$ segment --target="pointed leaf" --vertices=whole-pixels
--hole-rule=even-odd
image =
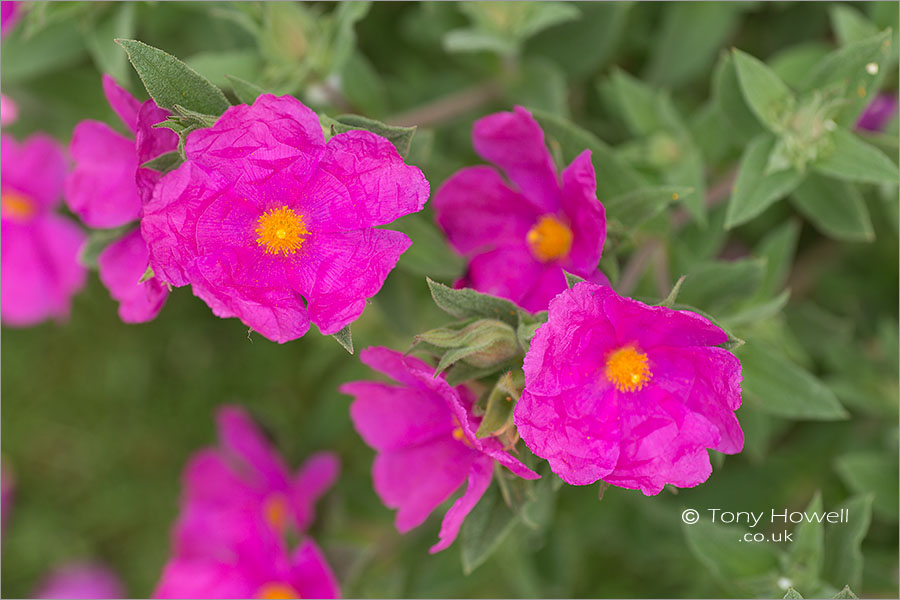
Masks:
[[[795,189],[792,195],[793,205],[822,233],[840,240],[853,241],[870,241],[874,239],[874,233],[869,213],[861,194],[855,185],[814,174],[809,175],[803,183]]]
[[[348,325],[335,334],[331,335],[348,353],[352,355],[354,351],[350,325]]]
[[[897,165],[882,152],[850,131],[839,129],[833,132],[832,140],[833,146],[827,155],[813,163],[813,168],[823,174],[842,180],[872,183],[898,183],[900,176]]]
[[[793,98],[793,93],[787,85],[764,63],[758,59],[735,48],[733,52],[736,70],[743,95],[748,105],[761,123],[771,130],[777,132],[780,128],[779,122],[786,110],[790,108]]]
[[[250,105],[253,104],[259,95],[266,93],[262,88],[255,84],[247,81],[236,76],[228,74],[224,76],[229,82],[236,97],[241,103]]]

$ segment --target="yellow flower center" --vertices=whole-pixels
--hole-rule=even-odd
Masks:
[[[286,498],[283,493],[273,493],[266,498],[263,505],[263,514],[266,521],[273,530],[277,532],[282,532],[287,524],[289,515],[289,510]]]
[[[565,224],[552,215],[543,215],[535,226],[530,229],[526,239],[533,256],[542,262],[549,262],[567,256],[571,248],[573,237],[572,230]]]
[[[625,346],[613,352],[607,359],[605,373],[608,380],[613,383],[620,392],[631,392],[640,390],[653,377],[648,365],[648,356],[632,346]]]
[[[302,217],[286,206],[270,209],[259,217],[255,231],[258,236],[257,245],[265,247],[265,252],[269,254],[281,254],[285,256],[291,255],[301,248],[305,236],[309,233]]]
[[[263,600],[294,599],[301,599],[300,594],[291,586],[285,583],[271,582],[261,586],[257,592],[256,598]]]
[[[2,211],[2,215],[17,221],[27,221],[35,214],[36,208],[33,201],[26,196],[14,191],[5,191],[0,198],[0,211]]]

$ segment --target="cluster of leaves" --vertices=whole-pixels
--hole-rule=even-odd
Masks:
[[[3,332],[22,352],[4,354],[4,394],[36,397],[37,401],[3,409],[19,426],[4,430],[4,452],[22,467],[22,488],[49,502],[18,508],[28,526],[13,526],[6,546],[31,550],[3,553],[11,590],[25,597],[49,547],[75,555],[86,547],[115,561],[137,591],[150,590],[166,552],[163,531],[173,516],[157,510],[177,496],[175,472],[208,434],[210,408],[233,393],[259,408],[294,461],[326,445],[339,448],[348,464],[321,534],[349,595],[438,596],[710,596],[789,595],[852,597],[848,589],[881,595],[896,593],[897,455],[897,119],[882,133],[857,132],[854,121],[878,90],[897,88],[897,4],[544,2],[386,3],[36,3],[2,45],[3,87],[23,108],[16,135],[43,128],[65,138],[80,118],[111,118],[100,91],[98,72],[109,73],[134,90],[136,70],[151,97],[173,114],[164,125],[180,134],[180,149],[144,166],[166,172],[182,162],[184,135],[211,124],[231,103],[250,103],[263,91],[295,94],[319,113],[326,136],[361,127],[385,136],[437,186],[455,169],[474,162],[468,128],[474,118],[521,103],[537,117],[560,167],[590,148],[609,231],[600,267],[621,294],[703,313],[728,330],[743,369],[745,451],[738,457],[713,456],[714,474],[703,487],[650,498],[610,489],[600,504],[586,490],[562,487],[550,472],[539,482],[522,482],[499,471],[491,488],[466,520],[458,543],[468,578],[460,579],[458,560],[445,551],[422,568],[421,558],[433,534],[406,537],[405,549],[372,547],[372,538],[393,539],[390,521],[363,475],[372,457],[346,423],[346,400],[335,393],[338,382],[370,375],[332,343],[309,339],[280,355],[259,344],[233,348],[241,326],[207,322],[185,294],[173,297],[165,318],[144,329],[117,325],[103,289],[91,289],[74,311],[70,331]],[[522,388],[520,361],[544,315],[531,315],[502,300],[447,287],[465,268],[426,214],[406,216],[395,224],[415,241],[361,320],[335,337],[348,350],[361,343],[400,347],[421,330],[412,351],[433,355],[438,372],[481,391],[482,435],[511,439],[510,412]],[[792,545],[737,543],[742,530],[708,523],[682,527],[678,515],[685,506],[765,509],[808,504],[809,510],[840,505],[855,515],[850,524],[797,526]],[[102,438],[104,447],[137,448],[120,453],[50,452],[49,432],[75,439],[80,430]],[[103,460],[123,483],[94,494],[71,482],[72,473],[98,473]],[[51,359],[61,366],[47,387],[34,385]],[[115,232],[96,232],[87,253],[95,256]],[[110,365],[106,378],[83,380],[99,365]],[[101,410],[108,429],[86,420]],[[200,386],[196,372],[217,373]],[[523,461],[539,465],[519,443]],[[161,412],[154,398],[172,398]],[[74,516],[64,527],[56,514]]]

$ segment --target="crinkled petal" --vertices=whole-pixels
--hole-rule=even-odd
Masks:
[[[465,481],[471,464],[481,454],[448,436],[422,445],[377,454],[373,466],[373,479],[376,492],[387,507],[397,509],[395,525],[402,534],[421,524],[435,508],[452,495]]]
[[[339,233],[323,233],[311,234],[304,242],[308,247],[301,250],[302,256],[294,264],[297,286],[308,302],[309,317],[319,328],[323,335],[334,334],[359,317],[365,308],[366,300],[378,293],[400,256],[412,243],[404,233],[387,230],[366,229]]]
[[[429,553],[435,553],[447,548],[455,541],[464,520],[481,498],[491,483],[493,467],[493,461],[486,457],[481,457],[472,462],[469,472],[467,488],[464,494],[454,502],[443,519],[439,535],[440,541],[429,549]]]
[[[388,376],[399,382],[411,387],[419,386],[420,379],[411,372],[417,370],[426,370],[430,369],[427,363],[413,356],[408,356],[385,347],[370,347],[360,351],[360,361],[371,368]]]
[[[560,262],[565,270],[586,278],[596,270],[601,256],[606,234],[605,209],[596,197],[596,176],[591,160],[591,150],[585,150],[562,172],[562,207],[571,227],[573,235],[571,248],[568,256]]]
[[[532,284],[531,289],[517,302],[521,307],[532,313],[547,310],[551,300],[562,291],[567,290],[568,286],[563,269],[557,264],[546,264]]]
[[[330,566],[319,548],[310,538],[306,538],[294,552],[291,562],[291,580],[292,586],[299,594],[299,598],[306,598],[329,599],[340,598],[340,592],[337,579]]]
[[[141,209],[141,201],[135,181],[135,175],[138,165],[133,141],[116,132],[104,123],[88,120],[80,122],[75,128],[70,147],[71,154],[76,163],[76,167],[66,180],[66,198],[69,208],[91,227],[105,228],[116,227],[137,219]]]
[[[185,151],[188,160],[217,171],[230,181],[244,180],[257,182],[267,179],[272,173],[295,163],[303,166],[297,171],[303,173],[306,181],[312,174],[325,149],[323,133],[317,115],[298,100],[290,96],[276,97],[270,94],[260,95],[252,106],[244,105],[232,106],[218,119],[213,127],[194,130],[187,136]]]
[[[138,112],[142,104],[125,89],[121,87],[111,75],[105,74],[102,77],[102,86],[107,100],[113,110],[129,130],[133,133],[137,133]]]
[[[406,165],[393,144],[387,139],[366,131],[349,131],[333,137],[327,143],[324,154],[300,204],[311,231],[322,232],[348,231],[387,224],[401,217],[421,210],[429,196],[429,185],[421,171],[414,166]]]
[[[541,210],[529,202],[526,197],[508,187],[494,168],[484,166],[463,168],[446,180],[436,193],[433,203],[437,223],[445,232],[451,244],[462,254],[469,255],[487,252],[505,246],[521,247],[525,242],[529,231],[541,216]]]
[[[78,253],[86,238],[82,230],[70,220],[53,214],[39,217],[24,225],[3,219],[0,237],[0,258],[3,284],[0,288],[2,311],[1,321],[8,326],[30,326],[49,318],[64,319],[68,317],[72,296],[83,287],[88,272],[77,261]]]
[[[2,162],[2,190],[13,189],[37,203],[38,207],[44,210],[49,210],[58,204],[66,174],[67,167],[63,149],[55,139],[43,134],[34,134],[20,145],[12,136],[2,135],[0,158]]]
[[[141,105],[138,113],[135,145],[139,165],[143,164],[177,148],[178,136],[171,130],[167,128],[153,127],[153,125],[164,121],[170,113],[156,105],[151,99]],[[152,169],[139,167],[136,176],[136,182],[142,202],[148,203],[152,197],[153,189],[162,177],[163,173]]]
[[[531,393],[527,387],[516,406],[514,416],[518,433],[534,454],[549,461],[551,470],[571,485],[587,485],[607,476],[615,467],[619,453],[620,428],[618,422],[618,402],[613,390],[584,386],[563,391],[557,396],[541,396]]]
[[[744,435],[734,411],[741,406],[741,366],[737,358],[730,352],[716,347],[681,348],[658,347],[648,353],[653,373],[653,383],[665,389],[683,402],[688,409],[697,412],[717,427],[721,437],[719,444],[710,448],[728,454],[735,454],[743,449]]]
[[[532,340],[524,361],[525,382],[526,388],[535,394],[551,396],[565,389],[578,386],[601,379],[606,356],[616,346],[615,330],[602,311],[603,304],[606,294],[597,292],[603,287],[579,282],[570,290],[556,296],[549,304],[548,322],[540,326]]]
[[[340,469],[340,462],[336,454],[329,452],[319,452],[309,457],[294,477],[292,500],[297,526],[300,531],[304,531],[312,522],[314,518],[314,505],[336,482]]]
[[[254,279],[264,284],[267,278],[262,275],[263,268],[273,263],[249,263],[245,260],[248,255],[258,256],[254,251],[239,253],[232,250],[226,250],[213,255],[204,256],[197,259],[190,278],[194,294],[204,300],[218,317],[225,318],[235,316],[250,328],[271,340],[282,343],[301,337],[308,331],[310,324],[306,304],[300,294],[287,287],[259,287],[245,284]]]
[[[558,213],[560,206],[560,188],[553,160],[545,144],[543,130],[527,109],[516,106],[513,112],[501,112],[487,116],[477,121],[473,127],[473,147],[482,158],[499,166],[519,191],[544,213]]]
[[[118,315],[125,323],[140,323],[154,320],[164,304],[168,295],[168,288],[155,277],[141,283],[140,280],[146,272],[149,261],[149,252],[139,230],[136,229],[108,246],[99,255],[97,261],[100,280],[109,291],[111,296],[119,303]]]
[[[725,343],[728,338],[725,332],[697,313],[658,306],[649,306],[633,299],[620,296],[609,287],[598,287],[595,291],[598,295],[605,296],[604,309],[610,321],[615,324],[616,337],[620,345],[635,343],[645,351],[659,345],[682,347],[689,346],[712,346]]]
[[[442,398],[434,394],[423,393],[418,389],[394,386],[377,382],[360,381],[345,384],[340,388],[340,392],[352,395],[356,398],[350,408],[350,415],[356,430],[369,446],[380,451],[388,451],[421,444],[450,433],[454,426],[451,412]]]

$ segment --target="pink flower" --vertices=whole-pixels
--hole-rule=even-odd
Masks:
[[[170,130],[151,126],[164,120],[169,113],[150,100],[142,104],[117,84],[111,76],[103,75],[103,86],[108,102],[135,138],[123,136],[104,123],[91,120],[81,121],[74,130],[70,150],[77,165],[66,181],[66,197],[69,208],[91,227],[118,227],[138,220],[142,212],[142,198],[149,198],[153,187],[162,174],[139,165],[177,147],[177,136]],[[119,302],[119,315],[124,322],[133,323],[146,322],[156,317],[168,294],[168,287],[155,277],[139,284],[149,265],[149,252],[137,229],[105,248],[98,258],[99,277],[113,298]]]
[[[100,564],[76,562],[64,565],[56,569],[41,583],[35,596],[37,598],[60,599],[112,599],[125,597],[124,589],[118,577],[107,567]]]
[[[53,317],[62,320],[68,317],[72,297],[85,283],[86,271],[77,261],[78,252],[85,239],[84,233],[74,222],[55,214],[66,169],[63,152],[56,142],[47,136],[39,134],[31,137],[20,146],[12,137],[2,135],[2,157],[0,227],[0,269],[2,273],[2,288],[0,301],[3,324],[10,326],[29,326]]]
[[[364,349],[360,356],[362,362],[400,382],[400,386],[371,381],[347,382],[339,390],[355,398],[350,410],[354,425],[367,444],[378,451],[373,466],[373,478],[376,492],[387,507],[397,509],[395,525],[402,534],[423,523],[430,513],[451,496],[468,479],[467,490],[455,502],[443,519],[439,542],[430,548],[432,553],[445,549],[454,541],[465,518],[490,485],[495,462],[501,464],[520,477],[533,480],[539,476],[505,451],[501,443],[494,438],[479,439],[475,435],[479,422],[472,414],[473,396],[466,387],[453,388],[442,377],[433,378],[433,368],[422,361],[382,347]]]
[[[16,24],[22,18],[21,2],[13,0],[3,0],[0,4],[0,35],[5,36]]]
[[[10,98],[4,94],[0,93],[0,126],[10,125],[16,121],[18,117],[18,108],[16,103]]]
[[[859,118],[856,125],[857,129],[872,131],[881,131],[895,115],[897,111],[897,99],[892,93],[880,93],[871,101]]]
[[[456,250],[470,258],[467,274],[461,283],[480,291],[509,299],[530,311],[545,310],[551,298],[567,288],[563,270],[599,283],[609,283],[597,269],[606,235],[605,210],[596,197],[596,182],[590,151],[584,151],[558,176],[552,159],[545,145],[543,132],[529,112],[520,106],[512,112],[502,112],[482,118],[473,127],[473,144],[477,153],[503,170],[509,183],[492,167],[482,166],[464,168],[448,179],[438,191],[434,200],[437,221]]]
[[[205,301],[219,318],[235,317],[268,338],[281,343],[303,336],[314,322],[324,334],[334,334],[361,315],[367,299],[376,294],[410,241],[403,233],[375,228],[422,208],[428,196],[429,186],[419,169],[405,165],[393,145],[386,139],[366,131],[352,131],[336,135],[326,145],[317,115],[293,97],[261,95],[252,106],[242,105],[229,108],[212,128],[196,130],[187,137],[185,163],[162,179],[146,209],[141,229],[150,247],[151,263],[157,276],[176,286],[192,284],[194,293]]]
[[[293,475],[247,414],[239,407],[227,406],[218,410],[217,421],[223,448],[202,450],[191,459],[185,472],[181,514],[174,530],[174,555],[168,564],[156,592],[156,597],[235,598],[266,597],[335,597],[339,594],[335,578],[315,544],[306,537],[293,552],[288,545],[287,538],[301,539],[314,518],[314,503],[334,484],[339,468],[337,457],[330,453],[315,454]]]
[[[550,304],[548,322],[539,328],[524,361],[525,389],[515,409],[515,423],[523,440],[535,454],[548,460],[553,471],[569,484],[584,485],[599,480],[654,496],[667,484],[692,488],[707,479],[711,472],[707,448],[734,455],[743,448],[743,433],[734,413],[741,403],[741,366],[734,354],[716,346],[727,342],[726,333],[695,313],[651,306],[617,295],[611,288],[584,282],[557,296]]]

